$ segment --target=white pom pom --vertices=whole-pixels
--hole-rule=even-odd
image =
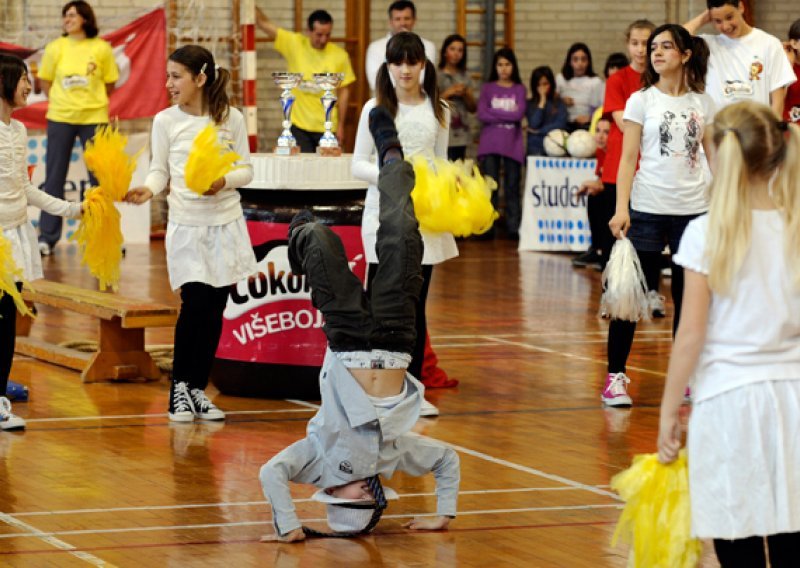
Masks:
[[[611,318],[629,321],[650,320],[650,313],[647,296],[647,285],[638,256],[632,244],[627,238],[623,237],[615,242],[611,250],[610,257],[602,276],[602,282],[605,290],[604,295],[604,306]]]

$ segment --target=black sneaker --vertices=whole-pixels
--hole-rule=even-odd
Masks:
[[[188,383],[185,382],[173,381],[170,392],[169,412],[168,412],[170,421],[179,422],[190,422],[194,420],[195,410],[189,390]]]
[[[590,249],[571,260],[573,267],[578,267],[599,266],[601,262],[601,258],[599,254],[594,249]]]
[[[304,208],[295,215],[289,225],[288,236],[289,240],[287,250],[287,254],[291,269],[293,274],[299,275],[303,274],[302,264],[296,255],[292,241],[292,236],[295,230],[300,227],[309,223],[316,222],[312,212]]]
[[[402,159],[402,147],[399,140],[394,119],[387,109],[382,106],[376,106],[369,112],[369,129],[373,137],[377,151],[379,168],[384,165],[384,158],[387,151],[393,148],[398,150]]]

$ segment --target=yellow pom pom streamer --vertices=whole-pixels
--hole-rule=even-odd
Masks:
[[[460,237],[483,233],[489,230],[498,216],[491,203],[491,193],[497,186],[491,178],[482,176],[477,167],[472,165],[471,161],[463,161],[450,162],[437,158],[432,165],[423,157],[417,156],[410,159],[414,168],[416,179],[415,187],[411,194],[420,228],[432,232],[448,232]]]
[[[690,537],[690,506],[686,452],[684,448],[675,462],[665,465],[659,462],[656,454],[644,454],[635,456],[631,467],[612,478],[611,485],[626,502],[612,539],[612,545],[616,545],[619,538],[631,544],[631,555],[628,566],[655,568],[687,568],[697,566],[702,550],[700,540]]]
[[[88,168],[91,169],[98,181],[99,186],[86,191],[83,207],[83,215],[79,228],[70,238],[78,243],[82,256],[82,262],[98,280],[100,291],[110,287],[116,291],[119,283],[123,240],[120,224],[121,216],[113,202],[123,200],[129,188],[136,165],[136,156],[130,157],[125,151],[128,138],[119,133],[117,126],[100,126],[97,130],[93,140],[87,143],[84,157]]]
[[[199,195],[203,194],[208,191],[213,183],[233,170],[235,162],[241,158],[237,153],[224,146],[220,143],[217,128],[210,122],[204,129],[199,132],[193,141],[186,163],[184,176],[187,187]]]
[[[13,257],[13,252],[11,243],[5,237],[2,232],[2,227],[0,227],[0,298],[5,294],[9,294],[13,300],[19,312],[24,316],[34,317],[34,315],[25,303],[16,287],[16,281],[22,282],[24,286],[30,288],[30,286],[24,279],[22,271],[16,264]]]

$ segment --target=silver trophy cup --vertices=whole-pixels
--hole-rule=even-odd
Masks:
[[[300,152],[296,140],[292,134],[291,129],[291,111],[295,98],[292,94],[291,90],[299,85],[302,80],[302,74],[298,73],[280,72],[274,72],[272,75],[274,82],[283,90],[280,97],[283,115],[284,118],[282,124],[283,130],[277,140],[277,145],[274,149],[274,153],[281,155],[291,155]]]
[[[332,112],[337,101],[335,91],[344,79],[344,73],[314,73],[313,77],[315,84],[325,92],[320,99],[325,113],[324,132],[320,140],[318,147],[318,152],[323,155],[341,155],[341,150],[339,147],[338,140],[332,132]]]

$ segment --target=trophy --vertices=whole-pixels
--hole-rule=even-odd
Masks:
[[[298,73],[278,72],[273,72],[272,77],[276,84],[284,90],[280,97],[284,119],[282,123],[283,129],[277,141],[277,146],[274,147],[274,153],[278,155],[293,155],[299,153],[300,149],[297,145],[296,140],[291,132],[291,108],[294,102],[295,98],[291,93],[292,89],[298,86],[302,79],[302,74]]]
[[[321,101],[325,114],[324,132],[320,140],[317,150],[320,155],[327,156],[337,156],[341,155],[341,149],[336,138],[331,130],[332,126],[332,122],[331,117],[333,109],[337,101],[337,97],[334,93],[344,79],[344,73],[315,73],[313,76],[314,81],[318,87],[324,91]]]

